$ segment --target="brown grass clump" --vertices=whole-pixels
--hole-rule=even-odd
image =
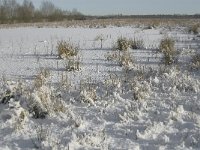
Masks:
[[[78,47],[75,46],[71,43],[64,41],[59,41],[57,45],[58,54],[60,58],[68,58],[74,56],[76,56],[78,53]]]
[[[173,39],[167,37],[167,38],[161,40],[159,48],[159,50],[162,54],[163,52],[165,65],[169,65],[173,63],[174,63],[175,56],[177,53],[176,49],[175,48],[175,43]]]
[[[114,48],[115,49],[122,51],[126,51],[129,49],[127,48],[136,49],[140,49],[144,48],[144,41],[142,40],[138,40],[134,38],[135,39],[131,39],[123,38],[122,37],[118,39]]]
[[[121,51],[127,51],[128,49],[129,47],[130,49],[130,43],[128,39],[124,38],[123,39],[122,37],[118,39],[117,42],[117,47],[116,48]]]
[[[189,30],[189,32],[195,34],[195,35],[199,33],[200,31],[200,24],[194,24],[196,25],[192,25]]]

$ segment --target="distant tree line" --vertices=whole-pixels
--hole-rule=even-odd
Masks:
[[[15,0],[0,0],[0,23],[8,23],[27,22],[31,22],[50,21],[61,21],[65,19],[74,20],[81,20],[85,19],[84,15],[79,12],[75,9],[71,10],[73,11],[62,10],[49,1],[43,1],[40,6],[39,8],[35,8],[34,4],[29,0],[24,0],[22,4],[20,4]]]
[[[176,15],[178,14],[172,15],[121,15],[123,14],[117,15],[97,16],[86,16],[74,9],[71,11],[63,10],[55,6],[52,2],[48,1],[47,0],[42,2],[39,8],[35,7],[31,0],[24,0],[22,4],[20,4],[15,0],[0,0],[0,24],[7,23],[31,22],[55,21],[70,20],[75,20],[96,19],[116,19],[133,18],[131,19],[140,18],[138,19],[147,18],[153,18],[174,19],[196,19],[200,18],[200,14],[190,15]]]
[[[178,14],[170,15],[172,14],[167,15],[163,14],[165,15],[161,14],[153,15],[124,15],[120,14],[118,15],[113,15],[97,16],[90,16],[90,18],[103,19],[122,19],[124,18],[129,19],[127,18],[134,19],[147,19],[151,18],[154,19],[152,18],[159,19],[200,19],[200,14],[189,15],[185,14]]]

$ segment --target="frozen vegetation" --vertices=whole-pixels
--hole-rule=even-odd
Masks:
[[[200,78],[199,74],[200,62],[200,35],[188,32],[188,28],[179,26],[169,27],[161,26],[148,28],[142,25],[140,26],[126,26],[120,27],[108,26],[104,28],[74,27],[59,27],[55,28],[47,27],[40,28],[34,27],[28,27],[4,28],[0,29],[0,72],[1,76],[0,83],[0,149],[53,149],[57,150],[64,149],[70,150],[77,149],[100,149],[105,150],[114,149],[200,149]]]

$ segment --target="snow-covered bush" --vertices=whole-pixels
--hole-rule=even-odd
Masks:
[[[149,97],[151,93],[151,89],[150,84],[146,81],[140,81],[136,78],[134,78],[131,84],[132,85],[133,93],[134,100],[143,100]]]
[[[0,113],[0,119],[2,119],[5,121],[3,122],[8,122],[17,130],[22,129],[24,124],[27,119],[28,115],[28,110],[27,112],[26,107],[23,106],[25,100],[23,94],[25,90],[25,86],[21,81],[17,82],[13,81],[6,80],[8,81],[1,82],[0,93],[1,98],[0,101],[0,105],[2,105]]]
[[[192,68],[195,69],[200,69],[200,54],[197,54],[193,56],[192,59]]]
[[[82,102],[87,103],[94,105],[96,105],[94,103],[97,99],[96,89],[92,88],[90,89],[86,89],[82,90],[80,94]]]
[[[107,94],[113,92],[113,90],[118,89],[116,88],[120,88],[121,84],[121,80],[117,74],[110,74],[108,78],[105,79],[104,83],[106,90]]]
[[[35,83],[33,88],[30,92],[29,96],[27,96],[28,101],[28,107],[29,111],[32,115],[33,118],[44,118],[48,115],[55,114],[53,113],[60,112],[65,112],[65,108],[63,103],[61,100],[60,101],[56,95],[56,91],[48,85],[48,81],[50,76],[50,74],[47,69],[43,69],[39,74],[35,80]]]
[[[162,73],[158,76],[158,80],[163,82],[159,82],[159,87],[162,91],[163,92],[177,92],[177,89],[180,92],[193,92],[198,93],[198,92],[200,88],[200,82],[196,79],[191,76],[190,76],[188,72],[183,72],[175,67],[168,67],[159,72]]]
[[[47,114],[48,114],[52,113],[53,109],[53,105],[51,97],[51,92],[52,92],[50,88],[44,85],[37,89],[34,89],[33,93],[31,95],[31,99],[29,101],[29,110],[30,112],[33,116],[33,118],[45,118]]]
[[[4,104],[8,104],[10,100],[10,99],[14,99],[19,100],[25,87],[24,86],[22,82],[20,81],[18,82],[6,80],[1,82],[1,86],[0,89],[1,87],[0,95],[1,97],[0,102]]]
[[[177,52],[175,48],[175,44],[174,40],[168,37],[163,39],[162,39],[159,46],[159,50],[162,54],[163,52],[164,58],[163,57],[165,65],[169,65],[173,63],[174,63],[176,54],[177,54]]]
[[[65,59],[63,58],[68,58],[74,56],[76,56],[78,53],[78,47],[73,45],[72,43],[64,41],[59,41],[57,45],[57,48],[59,57]]]
[[[91,83],[83,83],[83,81],[80,85],[80,98],[81,102],[88,103],[94,105],[96,104],[94,103],[97,99],[97,94],[96,87],[91,85],[89,84]]]
[[[63,114],[66,110],[66,108],[64,103],[62,99],[60,99],[60,97],[56,95],[56,91],[52,88],[47,85],[43,85],[42,87],[33,90],[33,91],[29,100],[29,105],[28,103],[30,113],[32,114],[33,118],[44,118],[48,115],[52,115],[56,113],[62,112]]]

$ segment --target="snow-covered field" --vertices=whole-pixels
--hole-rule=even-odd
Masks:
[[[200,82],[199,69],[191,69],[192,64],[191,60],[193,56],[200,52],[200,36],[187,33],[187,29],[183,27],[177,27],[173,28],[161,27],[149,29],[141,27],[114,27],[110,26],[105,28],[82,28],[84,27],[68,28],[61,27],[55,28],[45,27],[41,28],[33,27],[4,28],[0,29],[0,107],[0,149],[66,149],[70,150],[77,149],[100,149],[104,150],[111,149],[186,149],[200,149]],[[138,49],[128,49],[130,55],[134,63],[127,66],[119,65],[118,60],[108,60],[107,57],[113,54],[112,47],[119,37],[131,38],[144,41],[144,48]],[[67,71],[66,66],[68,60],[60,59],[57,54],[57,41],[65,40],[79,47],[78,56],[73,58],[80,63],[80,69],[76,71]],[[169,66],[162,65],[162,55],[157,51],[160,41],[167,36],[174,39],[179,53],[178,59],[176,64]]]

